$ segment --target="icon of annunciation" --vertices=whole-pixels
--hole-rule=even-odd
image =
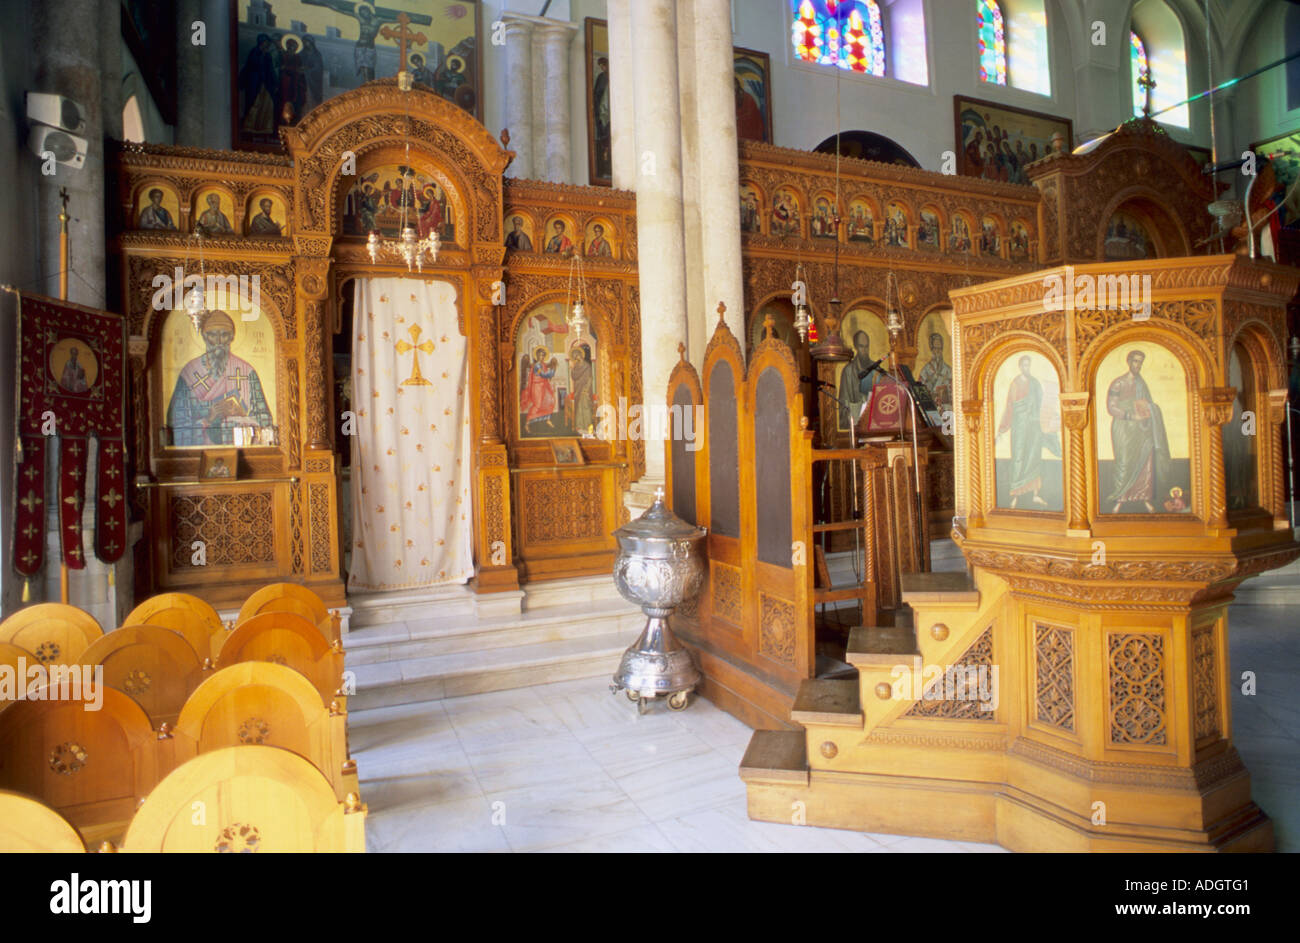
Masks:
[[[1144,341],[1121,344],[1109,352],[1100,363],[1094,380],[1099,490],[1098,503],[1100,513],[1178,514],[1191,512],[1188,392],[1185,371],[1174,354],[1159,343]]]
[[[515,354],[520,438],[572,437],[594,432],[599,397],[597,339],[591,332],[575,335],[566,321],[564,304],[553,303],[538,307],[523,318],[516,333]]]
[[[1013,351],[1000,365],[994,375],[993,392],[996,425],[994,442],[996,507],[1008,509],[1053,512],[1060,512],[1064,509],[1063,497],[1060,391],[1059,378],[1054,366],[1042,353],[1030,350]]]
[[[187,311],[178,309],[171,312],[164,323],[160,358],[163,401],[167,418],[168,446],[180,448],[225,445],[275,445],[275,410],[277,382],[274,332],[266,315],[256,308],[246,312],[220,310],[217,292],[210,292],[197,334]]]

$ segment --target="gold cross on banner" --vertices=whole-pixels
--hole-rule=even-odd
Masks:
[[[68,452],[75,457],[79,457],[81,453],[81,447],[75,442],[68,446]]]
[[[408,41],[414,44],[424,44],[428,41],[424,34],[411,31],[408,27],[411,21],[405,12],[400,12],[396,18],[399,27],[395,29],[389,26],[385,26],[380,30],[380,34],[383,38],[398,41],[400,46],[399,59],[399,72],[405,72],[407,68],[407,45]]]
[[[80,547],[74,547],[68,551],[68,555],[72,557],[80,563],[82,556],[82,551]]]
[[[25,565],[30,568],[38,558],[29,549],[22,559]]]
[[[413,356],[413,367],[411,376],[402,381],[400,385],[432,386],[432,383],[424,378],[421,373],[418,360],[418,353],[423,352],[431,356],[436,348],[432,340],[426,340],[422,344],[419,340],[421,329],[418,325],[412,325],[407,329],[412,341],[399,340],[395,345],[396,351],[401,355],[411,352]]]
[[[108,504],[109,504],[110,508],[115,508],[116,503],[122,499],[122,496],[113,488],[110,492],[103,496],[103,501]]]
[[[115,554],[118,548],[118,546],[115,541],[110,541],[104,548],[105,552],[111,556]]]
[[[23,472],[24,476],[30,481],[37,477],[37,468],[33,465],[29,465]]]
[[[32,512],[36,506],[43,504],[43,499],[37,496],[33,490],[29,489],[25,497],[19,503],[26,507],[29,512]]]
[[[22,533],[30,540],[36,535],[37,531],[35,527],[30,523],[23,529]]]

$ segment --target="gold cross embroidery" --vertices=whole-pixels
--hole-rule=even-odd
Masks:
[[[115,510],[115,506],[118,501],[122,500],[122,496],[114,488],[101,499]]]
[[[43,499],[37,496],[30,488],[25,497],[20,502],[30,512],[34,511],[36,506],[43,504]]]
[[[39,558],[29,549],[22,559],[25,565],[30,569],[34,563]]]
[[[104,549],[107,554],[111,556],[115,554],[118,548],[118,546],[115,541],[111,541],[105,545]]]
[[[404,340],[398,341],[395,346],[396,351],[401,355],[411,352],[413,357],[413,366],[411,376],[402,381],[400,385],[432,386],[432,383],[423,377],[420,370],[418,358],[418,353],[423,352],[430,356],[434,352],[435,346],[432,340],[427,340],[422,343],[418,342],[422,329],[417,325],[411,325],[407,330],[412,339],[410,343]]]
[[[68,555],[79,562],[81,561],[82,556],[82,552],[80,547],[75,547],[68,551]]]
[[[36,528],[30,523],[27,526],[22,532],[29,540],[35,536],[37,532]]]
[[[75,494],[64,499],[64,503],[68,504],[74,507],[78,506],[78,498]]]
[[[79,457],[81,453],[81,449],[79,445],[74,441],[68,448],[68,452],[75,457]]]
[[[30,481],[37,477],[38,472],[36,467],[33,465],[29,465],[22,474]]]

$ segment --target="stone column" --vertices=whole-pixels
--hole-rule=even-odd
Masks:
[[[703,184],[701,162],[714,159],[711,137],[707,130],[701,133],[697,100],[695,0],[676,0],[678,89],[681,131],[681,149],[686,299],[688,346],[699,360],[713,331],[717,302],[704,295],[704,257],[708,251],[702,237],[702,220],[701,191]],[[705,29],[716,29],[718,24],[705,24]]]
[[[533,145],[534,133],[533,114],[532,23],[526,20],[508,15],[503,17],[505,32],[506,101],[505,105],[506,125],[511,135],[510,147],[517,155],[506,172],[508,176],[519,178],[531,178],[533,174]]]
[[[107,3],[92,5],[89,23],[85,0],[52,0],[31,7],[33,79],[29,87],[34,91],[63,94],[77,102],[86,114],[86,128],[79,134],[89,142],[85,163],[79,170],[59,163],[53,175],[38,175],[38,238],[41,245],[43,292],[57,297],[58,284],[60,189],[66,186],[69,196],[70,265],[76,274],[69,274],[69,301],[101,308],[105,300],[104,134],[103,83],[120,84],[120,75],[102,75],[101,40],[119,43],[120,20],[114,19],[114,31],[105,33]],[[120,17],[120,9],[112,3],[113,14]],[[120,129],[120,114],[115,124]]]
[[[703,252],[702,291],[705,311],[712,312],[720,300],[726,304],[725,320],[744,348],[745,315],[738,198],[739,172],[731,30],[720,28],[720,24],[730,24],[730,0],[693,0],[695,20],[695,99],[698,140],[707,143],[706,153],[702,154],[699,169],[699,211]],[[703,322],[706,331],[711,333],[711,324],[707,316]],[[695,350],[697,360],[702,357],[703,346]]]
[[[635,98],[634,93],[636,72],[631,17],[631,0],[608,0],[607,9],[610,70],[611,146],[612,184],[616,189],[631,190],[636,189],[637,157],[635,127]]]
[[[204,64],[200,48],[193,45],[192,24],[203,19],[201,0],[179,0],[177,7],[177,95],[179,102],[175,132],[177,145],[204,147],[204,130],[206,113],[204,91]]]
[[[682,190],[681,129],[678,90],[676,19],[673,0],[637,0],[632,6],[631,27],[635,37],[634,104],[636,115],[636,181],[642,328],[643,395],[647,404],[664,402],[669,375],[678,358],[677,345],[685,341],[689,348],[686,297]],[[663,443],[646,442],[646,478],[661,480],[665,474]]]
[[[569,59],[569,46],[577,28],[569,22],[548,21],[535,26],[535,32],[544,67],[544,106],[545,132],[544,137],[545,179],[552,182],[572,183],[571,148],[571,97]]]

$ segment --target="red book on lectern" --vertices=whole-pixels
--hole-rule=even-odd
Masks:
[[[877,383],[873,389],[864,415],[865,427],[860,430],[868,434],[890,433],[903,431],[903,419],[907,406],[906,393],[899,384],[893,381],[886,380]]]

